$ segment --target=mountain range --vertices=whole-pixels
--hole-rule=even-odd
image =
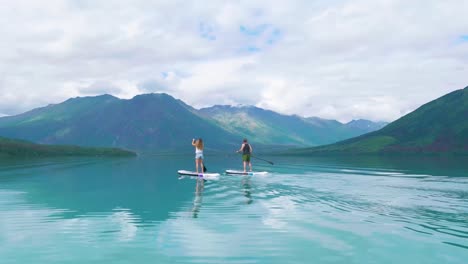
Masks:
[[[374,123],[370,121],[360,120],[344,124],[334,120],[328,120],[314,117],[306,118],[293,115],[284,115],[256,107],[215,106],[198,110],[169,95],[163,93],[138,95],[131,99],[120,99],[110,95],[72,98],[64,102],[34,109],[22,114],[0,118],[0,136],[26,140],[43,144],[58,144],[105,147],[120,147],[134,150],[159,151],[190,149],[191,139],[200,137],[205,139],[207,149],[237,149],[242,138],[246,137],[259,148],[274,148],[315,146],[331,143],[356,136],[383,127],[386,123]]]
[[[433,154],[440,153],[468,154],[468,86],[463,89],[457,90],[445,95],[422,106],[410,113],[391,123],[379,130],[333,144],[311,148],[306,148],[291,150],[288,154],[312,155],[335,154],[366,154],[415,153]]]
[[[347,124],[343,124],[335,120],[330,120],[313,117],[306,118],[295,115],[284,115],[268,110],[252,106],[244,106],[236,107],[225,105],[217,105],[207,108],[202,108],[199,112],[209,118],[215,119],[219,126],[232,133],[249,138],[253,138],[256,142],[267,145],[280,145],[313,146],[321,145],[360,135],[372,131],[382,128],[386,123],[376,123],[366,120],[354,120]]]

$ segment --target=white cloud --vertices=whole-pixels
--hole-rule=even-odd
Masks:
[[[285,113],[338,119],[344,121],[355,118],[390,121],[430,100],[467,85],[468,67],[468,41],[462,37],[468,35],[467,1],[461,0],[438,1],[368,0],[342,1],[209,1],[200,6],[197,2],[175,1],[115,1],[111,3],[96,1],[50,1],[46,4],[21,0],[3,4],[0,14],[0,97],[0,113],[15,114],[37,107],[62,101],[73,96],[107,93],[126,98],[145,92],[167,92],[197,107],[219,104],[253,104]]]
[[[85,85],[84,87],[78,87],[78,92],[81,94],[87,95],[104,94],[118,94],[122,92],[122,88],[118,86],[116,86],[110,82],[97,80],[93,82],[93,83],[89,85]]]

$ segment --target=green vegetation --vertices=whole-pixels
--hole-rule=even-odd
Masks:
[[[366,138],[360,141],[344,144],[335,144],[324,146],[317,147],[312,149],[307,148],[305,149],[294,150],[293,152],[296,154],[307,154],[312,150],[318,153],[337,152],[350,154],[359,153],[372,153],[377,152],[383,150],[387,146],[392,144],[396,142],[395,138],[388,136],[371,136],[373,137]]]
[[[237,107],[216,105],[212,107],[201,109],[200,112],[206,116],[215,120],[223,128],[240,137],[247,137],[255,142],[267,145],[285,145],[310,146],[328,144],[363,134],[367,132],[379,129],[385,125],[385,123],[378,124],[365,120],[359,120],[345,124],[339,122],[334,120],[328,120],[314,117],[308,118],[304,118],[293,115],[284,115],[271,111],[251,106],[245,106]]]
[[[288,151],[288,154],[308,155],[317,154],[343,154],[347,153],[370,154],[377,153],[381,154],[398,153],[431,154],[447,153],[468,155],[468,87],[443,96],[422,106],[414,111],[391,123],[380,130],[330,145],[313,148],[308,148]]]
[[[35,144],[27,141],[17,140],[0,137],[0,157],[41,157],[64,156],[101,156],[120,157],[137,156],[134,152],[113,148],[87,148],[75,146],[55,145],[45,145]]]

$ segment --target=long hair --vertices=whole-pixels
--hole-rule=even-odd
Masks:
[[[200,137],[196,142],[196,146],[198,149],[203,150],[204,146],[203,143],[203,141]]]

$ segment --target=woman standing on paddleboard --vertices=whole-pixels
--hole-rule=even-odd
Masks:
[[[244,172],[246,172],[247,163],[249,166],[251,172],[252,170],[252,165],[250,160],[253,149],[251,145],[246,141],[248,140],[244,138],[243,142],[240,149],[236,152],[241,152],[243,153],[242,158],[243,162]]]
[[[196,172],[201,174],[204,172],[203,158],[203,148],[204,148],[202,139],[200,138],[196,140],[194,139],[192,139],[192,144],[195,148],[195,156]],[[200,168],[200,172],[199,173],[199,168]]]

